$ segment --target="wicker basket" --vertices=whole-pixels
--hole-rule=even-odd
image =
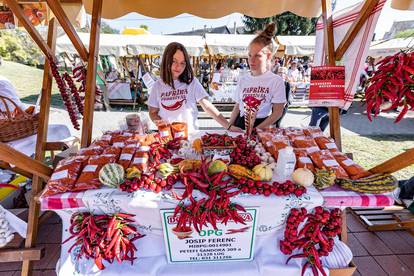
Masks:
[[[23,138],[37,133],[38,126],[39,122],[39,114],[29,114],[24,111],[18,106],[9,98],[4,96],[0,96],[0,102],[2,102],[5,110],[0,110],[0,142],[6,142],[15,140]],[[7,102],[11,103],[15,108],[13,112],[11,112],[7,103]]]

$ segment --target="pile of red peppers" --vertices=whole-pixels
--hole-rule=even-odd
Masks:
[[[302,274],[303,276],[308,266],[312,269],[314,275],[319,275],[319,271],[325,276],[326,274],[322,267],[320,256],[327,256],[333,250],[334,242],[334,237],[340,234],[342,221],[340,209],[337,208],[330,211],[319,206],[314,209],[314,213],[307,213],[306,208],[296,209],[292,209],[287,220],[284,236],[284,240],[280,240],[280,249],[283,254],[287,255],[291,254],[295,250],[299,250],[302,252],[291,256],[287,259],[286,264],[293,258],[306,258],[306,262],[302,268]],[[301,228],[299,231],[299,225]]]
[[[145,236],[137,232],[136,227],[131,224],[135,221],[132,219],[134,215],[122,213],[111,215],[93,215],[89,213],[74,213],[71,218],[71,224],[69,230],[71,236],[62,243],[64,243],[76,237],[75,241],[68,251],[71,252],[75,247],[80,246],[80,250],[77,256],[78,259],[84,257],[87,259],[92,258],[99,269],[103,270],[105,267],[102,261],[105,260],[111,263],[116,259],[120,263],[125,260],[133,262],[136,258],[134,253],[138,250],[132,242]]]
[[[372,121],[371,111],[373,113],[375,118],[381,111],[386,112],[402,106],[402,108],[394,122],[397,123],[404,117],[409,110],[414,110],[414,52],[408,52],[402,51],[394,55],[386,57],[377,64],[378,67],[369,80],[369,83],[365,93],[367,115],[369,120]]]

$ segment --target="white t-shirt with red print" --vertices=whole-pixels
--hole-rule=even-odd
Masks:
[[[187,122],[189,132],[198,129],[197,119],[198,115],[197,103],[202,99],[209,96],[197,79],[193,77],[193,81],[189,84],[184,83],[177,80],[174,81],[175,90],[169,85],[165,83],[160,79],[153,84],[149,95],[148,106],[160,109],[159,114],[162,120],[170,122],[178,121],[183,122]]]
[[[258,111],[256,115],[257,118],[265,118],[269,116],[272,112],[272,108],[273,104],[278,103],[286,103],[286,99],[285,86],[283,79],[269,70],[263,74],[258,76],[253,76],[250,74],[245,75],[240,79],[235,92],[235,102],[239,104],[240,116],[244,116],[244,108],[243,99],[248,96],[252,96],[262,101],[259,107]]]

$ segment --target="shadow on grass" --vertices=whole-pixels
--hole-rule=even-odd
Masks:
[[[64,105],[62,100],[60,94],[52,94],[51,99],[51,106],[57,108],[64,109]],[[25,97],[21,98],[22,102],[32,104],[36,104],[37,98],[38,100],[39,95],[32,95]]]

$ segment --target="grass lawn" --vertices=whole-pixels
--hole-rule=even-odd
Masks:
[[[0,75],[1,75],[9,79],[13,84],[17,90],[19,96],[23,102],[28,103],[35,104],[37,99],[40,94],[43,78],[43,70],[13,62],[4,61],[2,66],[0,66]],[[63,103],[61,99],[60,95],[56,86],[54,85],[52,89],[52,97],[51,102],[53,107],[63,108]]]
[[[368,169],[385,161],[401,153],[410,148],[414,148],[414,136],[390,135],[383,135],[379,136],[342,136],[343,148],[343,152],[353,153],[354,159],[357,163]],[[407,179],[414,176],[414,165],[412,165],[394,174],[399,179]]]

